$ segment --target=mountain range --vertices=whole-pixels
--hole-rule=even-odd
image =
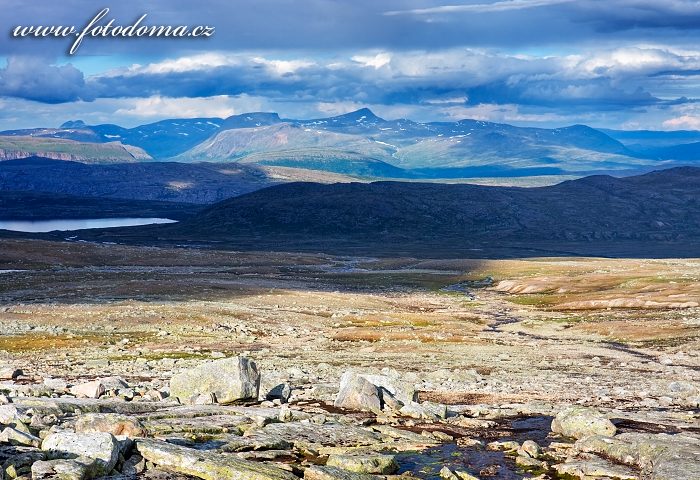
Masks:
[[[163,161],[186,163],[219,163],[315,170],[366,178],[425,179],[551,175],[568,175],[581,176],[599,173],[627,175],[681,165],[691,165],[700,160],[700,132],[664,132],[599,130],[583,125],[551,129],[524,127],[473,120],[422,123],[404,119],[386,121],[365,108],[344,115],[308,120],[283,119],[274,113],[249,113],[225,118],[203,118],[167,120],[131,128],[114,125],[87,125],[80,121],[66,122],[58,128],[40,128],[0,132],[0,161],[33,156],[90,163],[129,163]]]

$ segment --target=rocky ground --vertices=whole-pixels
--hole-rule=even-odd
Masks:
[[[0,478],[100,478],[351,479],[401,476],[452,480],[545,478],[700,479],[700,338],[700,262],[693,260],[532,259],[487,261],[333,257],[319,254],[243,253],[190,249],[169,250],[80,243],[3,240],[0,255]]]

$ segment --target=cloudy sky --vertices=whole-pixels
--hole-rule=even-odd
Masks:
[[[89,123],[116,123],[128,126],[174,117],[222,117],[250,111],[275,111],[288,118],[313,118],[344,113],[367,105],[384,118],[409,118],[426,121],[468,118],[547,127],[583,123],[598,127],[630,129],[700,129],[700,0],[367,0],[122,0],[96,8],[94,1],[0,0],[3,7],[0,29],[6,32],[0,44],[0,129],[58,125],[69,119],[82,119]],[[74,56],[66,54],[74,38],[12,38],[10,32],[17,26],[75,26],[79,31],[104,6],[111,10],[98,26],[113,18],[113,25],[127,26],[145,13],[144,25],[204,25],[216,28],[211,38],[130,39],[86,38]]]

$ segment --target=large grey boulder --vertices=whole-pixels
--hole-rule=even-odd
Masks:
[[[255,363],[247,358],[238,356],[206,363],[173,376],[170,383],[170,390],[171,396],[178,398],[180,402],[188,404],[201,403],[203,397],[210,397],[213,403],[228,404],[243,400],[257,400],[260,386],[260,375]]]
[[[616,432],[616,428],[608,418],[595,409],[581,406],[572,406],[566,408],[558,413],[552,422],[551,427],[552,432],[560,434],[564,436],[579,439],[594,435],[614,436]]]
[[[41,449],[47,452],[51,459],[74,459],[78,457],[85,457],[91,460],[86,464],[88,475],[91,478],[107,475],[115,466],[119,457],[119,443],[112,434],[103,432],[90,433],[57,432],[47,436],[42,443]]]
[[[383,405],[381,391],[378,387],[362,376],[350,372],[346,372],[341,379],[340,390],[337,396],[334,404],[336,407],[354,410],[370,411],[376,413],[381,413]]]

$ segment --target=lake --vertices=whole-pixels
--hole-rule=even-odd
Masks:
[[[0,220],[0,229],[23,232],[38,233],[57,231],[69,231],[86,229],[103,228],[134,226],[156,224],[175,223],[175,220],[163,218],[103,218],[99,219],[71,219],[49,220],[26,221],[22,220]]]

